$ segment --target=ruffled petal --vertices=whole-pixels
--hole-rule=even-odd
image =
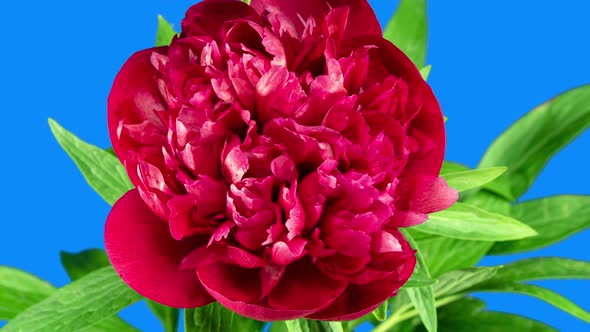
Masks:
[[[154,53],[166,54],[167,46],[139,51],[131,56],[123,66],[114,81],[108,100],[108,126],[113,149],[123,164],[127,158],[126,153],[131,150],[138,151],[148,146],[163,146],[167,130],[155,112],[166,109],[166,104],[157,85],[159,74],[151,62],[151,58]]]
[[[251,5],[259,14],[263,14],[268,8],[273,7],[277,9],[293,23],[301,32],[304,28],[301,18],[306,21],[309,17],[313,17],[317,22],[322,22],[328,11],[333,8],[345,7],[349,7],[349,13],[343,39],[347,39],[361,35],[367,35],[382,36],[382,30],[374,12],[366,0],[261,0],[252,0]],[[362,26],[362,29],[357,28]]]
[[[358,47],[365,45],[378,46],[369,50],[370,63],[384,66],[388,72],[403,80],[407,84],[408,96],[404,116],[399,120],[407,131],[408,137],[413,138],[409,159],[405,167],[406,171],[431,175],[438,175],[443,161],[445,146],[445,132],[443,118],[440,106],[428,84],[422,79],[418,70],[409,58],[393,44],[381,37],[373,36],[366,36],[352,39],[351,46]]]
[[[175,241],[170,234],[167,224],[161,220],[148,208],[135,189],[127,193],[115,203],[107,219],[105,230],[105,246],[110,261],[117,272],[128,285],[142,295],[150,299],[168,306],[183,308],[192,308],[202,306],[214,301],[202,286],[194,270],[180,270],[180,264],[184,257],[201,243],[206,243],[207,238],[192,238],[182,241]]]

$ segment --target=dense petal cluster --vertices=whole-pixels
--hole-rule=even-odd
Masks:
[[[438,175],[443,158],[445,137],[442,117],[437,101],[411,61],[393,45],[382,38],[380,27],[366,0],[252,0],[251,6],[236,0],[205,0],[189,9],[182,23],[182,33],[167,47],[144,50],[133,55],[123,67],[115,80],[108,103],[108,122],[113,147],[136,188],[124,195],[114,206],[105,226],[105,242],[110,261],[126,283],[148,298],[175,307],[198,307],[215,300],[240,314],[264,321],[303,317],[328,320],[353,319],[365,314],[393,295],[409,278],[415,266],[414,252],[397,228],[424,223],[428,214],[450,206],[458,197]]]

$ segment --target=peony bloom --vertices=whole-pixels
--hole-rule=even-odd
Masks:
[[[108,102],[108,122],[113,147],[136,188],[125,194],[113,207],[105,227],[105,245],[112,264],[123,280],[139,293],[155,301],[174,307],[199,307],[215,301],[244,316],[267,321],[304,317],[325,320],[350,320],[370,312],[397,292],[412,274],[415,264],[414,251],[397,229],[425,222],[427,214],[449,207],[458,197],[438,175],[443,158],[445,137],[441,110],[432,92],[408,57],[384,38],[367,0],[252,0],[252,6],[233,0],[205,0],[189,9],[182,23],[182,32],[169,46],[137,52],[127,61],[116,78]]]

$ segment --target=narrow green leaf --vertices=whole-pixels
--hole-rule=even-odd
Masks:
[[[505,198],[498,194],[488,190],[484,189],[476,192],[471,192],[464,193],[460,199],[462,202],[470,205],[475,206],[481,209],[506,216],[510,216],[511,212],[511,202]]]
[[[452,295],[458,293],[475,285],[485,282],[494,276],[501,267],[474,267],[472,268],[452,271],[444,274],[439,278],[439,282],[434,286],[435,296],[437,298],[447,295]]]
[[[473,315],[482,312],[486,309],[486,303],[482,300],[477,298],[466,296],[457,301],[448,304],[439,308],[439,321],[454,317],[461,316]]]
[[[441,175],[447,182],[450,187],[460,192],[475,188],[480,187],[492,181],[501,175],[508,169],[504,167],[492,167],[488,168],[478,169],[460,172],[446,173]]]
[[[254,331],[260,331],[263,327],[265,323],[241,316],[229,310],[222,306],[217,302],[194,309],[185,309],[185,332],[199,332],[203,331],[214,332],[231,332]]]
[[[440,172],[441,175],[451,173],[463,172],[467,171],[472,170],[470,167],[454,162],[445,160],[442,165]]]
[[[251,0],[242,0],[243,2],[249,5],[251,4]]]
[[[65,129],[52,119],[49,119],[49,125],[53,134],[61,146],[72,159],[75,163],[88,183],[105,201],[111,205],[115,203],[122,195],[133,187],[127,176],[126,171],[117,158],[102,149],[82,141],[73,134]]]
[[[61,262],[71,280],[75,281],[96,270],[103,267],[110,266],[110,263],[103,249],[89,249],[78,253],[60,252],[60,256]]]
[[[427,233],[468,240],[493,241],[511,240],[524,238],[536,235],[536,232],[528,226],[514,219],[498,214],[486,211],[471,205],[461,203],[457,203],[445,211],[438,212],[430,215],[429,220],[423,224],[416,226],[414,229]]]
[[[517,219],[522,221],[534,229],[538,234],[538,236],[519,240],[496,243],[489,254],[497,255],[519,253],[542,248],[560,241],[574,234],[589,228],[590,226],[590,196],[585,196],[563,195],[528,201],[514,205],[511,209],[511,215]]]
[[[496,292],[505,292],[521,294],[531,296],[540,299],[577,318],[590,323],[590,313],[586,311],[568,299],[553,291],[539,286],[526,284],[514,283],[488,283],[488,284],[476,286],[471,290],[475,291]]]
[[[437,278],[444,273],[454,270],[468,268],[479,262],[486,254],[493,244],[493,242],[475,241],[471,241],[456,239],[440,236],[435,236],[430,238],[419,240],[418,243],[432,277]]]
[[[577,137],[590,126],[590,85],[586,85],[567,92],[539,106],[517,121],[507,130],[490,146],[479,164],[480,168],[496,166],[508,166],[508,171],[497,180],[505,179],[510,185],[510,198],[514,201],[528,190],[540,172],[554,155]]]
[[[100,268],[111,265],[104,250],[100,249],[89,249],[78,253],[73,253],[61,252],[60,255],[62,263],[71,280],[76,280]],[[178,309],[168,307],[146,299],[148,307],[162,323],[166,332],[173,332],[177,330],[179,311]],[[121,322],[113,322],[121,319],[117,317],[113,317],[99,323],[98,325],[109,326],[121,326]],[[119,328],[118,330],[110,329],[113,331],[121,331]]]
[[[173,38],[177,33],[172,26],[162,15],[158,15],[158,25],[156,37],[156,44],[155,42],[156,47],[163,46],[169,46]]]
[[[559,331],[541,322],[525,317],[506,313],[486,311],[470,315],[460,314],[444,319],[439,322],[440,327],[439,332],[504,332],[508,331],[529,332],[557,332]],[[423,327],[419,327],[416,332],[424,331]]]
[[[424,325],[429,332],[437,332],[437,314],[435,302],[434,289],[432,285],[431,286],[427,286],[415,288],[406,288],[405,290],[418,313]],[[427,278],[431,278],[428,268],[417,243],[408,232],[402,229],[401,231],[408,242],[413,249],[416,250],[416,259],[417,261],[414,273],[420,274],[424,274]]]
[[[406,54],[414,63],[419,68],[424,67],[426,58],[428,28],[427,19],[426,0],[400,0],[397,10],[385,29],[384,34],[384,38],[392,42]]]
[[[177,331],[178,327],[178,321],[180,313],[178,309],[166,306],[147,299],[146,298],[146,303],[148,307],[161,322],[164,328],[164,332],[173,332]]]
[[[127,286],[110,266],[100,269],[56,291],[49,297],[25,310],[12,320],[3,328],[3,332],[24,331],[30,332],[57,331],[79,331],[112,316],[127,306],[140,300],[141,296]]]
[[[388,305],[388,301],[384,301],[379,307],[373,311],[372,312],[373,316],[379,321],[384,321],[387,317]]]
[[[313,320],[301,319],[295,320],[290,320],[282,322],[286,325],[286,331],[291,332],[343,332],[342,323],[338,322],[317,321]]]
[[[103,249],[90,249],[77,253],[60,252],[60,260],[71,280],[75,281],[101,268],[110,266],[110,263],[106,254]],[[83,330],[86,332],[109,332],[138,331],[124,320],[122,320],[119,316],[115,315],[105,319]]]
[[[29,273],[10,267],[4,266],[0,266],[0,320],[8,320],[13,318],[21,312],[38,302],[46,298],[54,292],[55,288],[50,284]]]
[[[289,332],[286,324],[285,321],[276,321],[271,323],[269,328],[268,332]]]
[[[430,278],[423,274],[418,274],[414,273],[411,277],[406,283],[403,287],[411,287],[411,288],[428,286],[433,285],[437,283],[437,280]]]
[[[590,262],[576,260],[557,257],[537,257],[518,261],[504,265],[490,281],[494,283],[556,279],[590,279]]]
[[[432,67],[432,65],[428,65],[424,67],[423,67],[420,69],[420,73],[422,77],[425,81],[427,80],[430,74]]]

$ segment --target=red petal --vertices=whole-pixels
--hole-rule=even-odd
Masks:
[[[190,8],[187,12],[185,17],[182,22],[182,32],[181,37],[194,36],[211,36],[217,40],[221,40],[221,31],[224,24],[229,21],[233,21],[239,19],[246,19],[258,21],[259,17],[255,11],[249,6],[241,1],[233,0],[209,0],[202,1]]]
[[[410,255],[400,255],[400,266],[398,269],[399,273],[392,273],[391,277],[363,285],[350,284],[347,288],[330,306],[323,310],[306,317],[310,319],[331,320],[342,321],[356,319],[376,309],[379,305],[392,296],[396,294],[398,290],[409,278],[413,271],[416,261],[413,253]]]
[[[350,8],[346,27],[344,35],[344,40],[361,35],[367,35],[382,36],[382,30],[374,12],[366,0],[267,0],[252,0],[251,5],[260,15],[270,7],[275,7],[297,27],[299,31],[303,31],[303,26],[300,17],[306,20],[310,17],[314,17],[317,22],[322,22],[330,8],[336,8],[346,6]]]
[[[158,73],[151,63],[151,57],[153,53],[167,54],[167,47],[142,50],[131,56],[123,66],[114,81],[108,100],[108,124],[110,137],[114,151],[123,163],[126,159],[125,153],[130,150],[139,151],[143,145],[150,146],[149,142],[137,141],[130,136],[123,127],[122,119],[135,119],[134,123],[143,125],[150,128],[154,136],[166,137],[166,130],[154,111],[165,109],[166,105],[157,86]],[[124,123],[128,126],[133,123]]]
[[[152,300],[172,307],[187,308],[205,305],[213,301],[202,286],[194,271],[181,271],[179,267],[182,260],[191,250],[206,242],[206,238],[193,238],[183,241],[177,241],[173,239],[168,230],[168,225],[160,220],[145,204],[141,199],[136,189],[127,193],[115,203],[107,219],[105,230],[105,245],[108,256],[114,268],[121,277],[129,286],[142,295]]]
[[[333,301],[343,292],[347,285],[346,281],[332,279],[324,274],[308,259],[304,258],[289,265],[285,274],[279,283],[270,293],[268,297],[268,303],[273,308],[283,310],[291,310],[312,309],[315,311],[326,307]]]
[[[409,137],[418,139],[417,143],[425,147],[411,154],[405,169],[415,173],[422,173],[430,175],[438,175],[443,161],[445,145],[445,131],[442,113],[439,105],[430,87],[421,77],[418,70],[409,58],[393,44],[381,37],[366,36],[354,39],[351,45],[358,47],[365,45],[373,45],[378,47],[370,49],[370,62],[375,63],[380,63],[390,72],[407,83],[409,97],[406,104],[406,113],[418,112],[409,125],[408,132]]]
[[[255,319],[267,321],[301,318],[326,307],[339,296],[348,284],[343,281],[334,280],[325,276],[308,260],[301,260],[290,265],[287,269],[277,285],[272,289],[266,300],[258,300],[262,291],[260,269],[246,269],[233,265],[222,263],[207,265],[199,268],[198,275],[204,286],[211,295],[223,305],[241,315]]]
[[[265,321],[294,319],[302,317],[316,311],[311,309],[305,310],[278,310],[270,308],[259,301],[259,297],[262,293],[259,269],[245,269],[238,266],[219,262],[204,266],[198,270],[198,275],[204,286],[211,295],[224,306],[237,313],[246,317]]]

